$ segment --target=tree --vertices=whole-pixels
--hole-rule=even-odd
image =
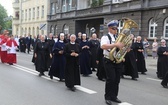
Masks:
[[[7,29],[6,25],[6,21],[4,21],[4,18],[8,17],[7,14],[7,12],[5,8],[0,4],[0,26],[2,27],[0,31],[4,29]]]

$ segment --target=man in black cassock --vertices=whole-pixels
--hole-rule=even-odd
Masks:
[[[82,40],[81,35],[82,37],[82,33],[80,32],[78,32],[78,36],[75,41],[76,43],[80,44]]]
[[[94,32],[92,35],[92,39],[90,40],[90,44],[91,58],[91,65],[92,71],[96,71],[95,68],[97,68],[96,58],[97,56],[96,57],[97,49],[100,44],[99,40],[97,40],[97,36]]]
[[[157,52],[158,56],[157,67],[157,77],[161,79],[163,79],[164,78],[166,73],[168,70],[168,54],[167,56],[168,51],[168,47],[166,47],[166,41],[165,40],[161,40],[161,45],[158,49]]]
[[[141,41],[141,36],[138,36],[137,38],[137,42],[135,42],[135,52],[137,63],[138,72],[142,72],[140,73],[146,75],[145,71],[146,73],[147,71],[145,61],[145,59],[143,53],[143,43]]]
[[[76,37],[73,33],[70,37],[70,42],[65,45],[65,50],[64,48],[66,58],[66,62],[65,75],[65,84],[70,90],[75,91],[76,87],[75,89],[74,85],[80,85],[80,80],[79,65],[79,57],[80,49],[79,44],[75,43]]]
[[[20,47],[19,45],[20,51],[20,52],[24,52],[25,54],[26,46],[26,42],[24,37],[20,36],[19,43]]]
[[[125,74],[126,75],[133,77],[132,78],[132,80],[138,80],[136,78],[140,77],[138,75],[138,71],[136,61],[135,53],[134,52],[135,48],[135,44],[133,40],[132,43],[132,44],[128,52],[126,53],[125,58],[125,62],[123,63],[124,65],[124,70],[122,74],[123,79]],[[134,37],[132,34],[132,39]]]
[[[54,39],[53,39],[53,36],[52,33],[49,34],[49,39],[47,39],[47,42],[49,46],[49,50],[50,50],[50,52],[52,52],[52,49],[55,43]],[[52,58],[51,58],[48,56],[48,59],[47,59],[47,67],[50,68],[52,62]],[[49,55],[49,54],[48,55]]]

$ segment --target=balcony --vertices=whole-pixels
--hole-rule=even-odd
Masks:
[[[13,18],[13,22],[12,20],[13,25],[19,25],[19,23],[20,23],[18,18]]]
[[[19,2],[13,2],[12,4],[14,9],[19,9]]]

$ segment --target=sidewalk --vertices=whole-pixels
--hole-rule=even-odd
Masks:
[[[157,58],[153,59],[153,58],[154,57],[148,56],[146,60],[145,58],[146,64],[146,68],[149,69],[147,68],[151,69],[155,69],[156,71],[157,67]]]

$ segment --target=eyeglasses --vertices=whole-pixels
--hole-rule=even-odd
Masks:
[[[113,30],[117,30],[117,28],[110,28]]]

